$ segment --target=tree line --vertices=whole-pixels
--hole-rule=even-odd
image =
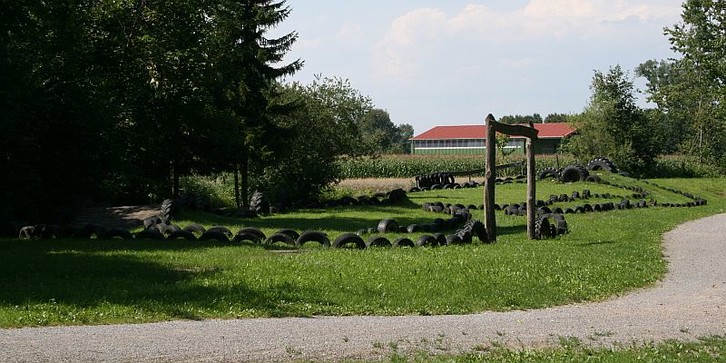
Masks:
[[[643,77],[646,81],[645,93],[648,101],[655,104],[656,108],[644,109],[637,105],[636,94],[632,76],[618,64],[605,71],[595,71],[590,88],[593,93],[583,113],[571,115],[548,115],[544,122],[555,120],[570,122],[579,132],[564,144],[562,151],[572,153],[581,161],[600,156],[610,157],[623,169],[638,175],[655,175],[653,169],[658,155],[678,153],[692,156],[701,162],[726,171],[726,73],[726,4],[725,0],[689,0],[684,2],[681,22],[663,30],[674,51],[681,55],[680,59],[649,60],[639,65],[634,72],[636,77]],[[502,122],[514,123],[543,122],[539,114],[502,117]]]
[[[79,208],[93,204],[132,204],[154,202],[181,193],[179,179],[188,174],[234,173],[237,206],[245,206],[252,190],[258,189],[295,198],[313,197],[336,176],[335,159],[386,151],[404,151],[404,141],[413,135],[409,125],[394,125],[385,110],[375,109],[370,99],[359,94],[346,80],[319,77],[312,85],[288,84],[281,82],[304,66],[302,60],[282,61],[299,36],[294,32],[273,38],[267,32],[286,19],[291,11],[284,1],[258,0],[140,0],[106,1],[75,0],[43,2],[6,1],[0,9],[0,170],[4,171],[0,193],[0,219],[22,222],[63,222]]]

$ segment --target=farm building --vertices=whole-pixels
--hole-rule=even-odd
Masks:
[[[411,139],[412,154],[484,154],[486,149],[486,125],[437,126],[416,136]],[[533,125],[539,132],[539,137],[535,145],[535,154],[552,154],[556,152],[564,138],[570,137],[576,130],[566,123],[541,123]],[[523,153],[526,138],[514,136],[510,138],[506,148],[513,149]]]

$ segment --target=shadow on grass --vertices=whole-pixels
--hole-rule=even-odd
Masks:
[[[393,218],[402,226],[431,223],[438,218],[450,218],[444,214],[429,213],[421,211],[421,206],[409,200],[392,206],[377,205],[373,206],[349,206],[333,207],[325,209],[305,209],[283,214],[277,214],[256,218],[240,219],[199,212],[184,212],[179,219],[192,221],[205,225],[248,226],[264,229],[275,229],[290,228],[298,231],[311,230],[320,230],[344,233],[349,232],[355,232],[361,229],[376,228],[381,219]],[[368,214],[372,217],[364,217]]]
[[[300,316],[300,303],[320,294],[291,284],[281,284],[270,286],[250,286],[238,280],[220,275],[224,273],[220,268],[208,265],[199,266],[178,264],[165,264],[146,259],[136,254],[115,253],[96,248],[84,248],[85,244],[71,242],[25,241],[0,242],[0,309],[19,307],[27,309],[13,314],[38,314],[38,305],[49,304],[62,304],[72,310],[88,309],[108,313],[106,304],[118,305],[141,311],[148,317],[160,318],[203,319],[205,311],[214,312],[215,317],[226,312],[234,317],[235,312],[252,311],[261,316]],[[13,323],[6,321],[0,321],[0,327]],[[212,285],[206,281],[216,281]]]

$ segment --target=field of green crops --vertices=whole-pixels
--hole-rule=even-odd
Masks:
[[[368,178],[406,178],[440,172],[458,172],[474,170],[480,170],[485,168],[485,161],[483,155],[386,155],[378,157],[340,161],[341,179]],[[538,156],[536,168],[541,169],[547,167],[563,167],[576,161],[572,156]],[[498,165],[519,162],[525,159],[520,156],[510,156],[497,161]],[[522,174],[523,170],[517,168],[504,171],[511,175]],[[480,176],[484,173],[474,173],[473,176]]]

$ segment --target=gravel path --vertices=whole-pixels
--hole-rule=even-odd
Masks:
[[[683,224],[665,235],[665,251],[669,264],[669,274],[655,287],[641,290],[606,302],[570,305],[548,309],[497,313],[493,312],[460,316],[353,317],[339,317],[188,321],[180,321],[151,324],[13,329],[0,331],[0,360],[4,362],[198,362],[247,361],[337,360],[345,358],[381,358],[395,350],[404,351],[418,349],[441,353],[458,353],[486,347],[496,343],[515,347],[557,344],[562,337],[575,337],[587,344],[608,346],[617,343],[651,342],[667,339],[690,340],[709,335],[726,335],[726,213]]]

